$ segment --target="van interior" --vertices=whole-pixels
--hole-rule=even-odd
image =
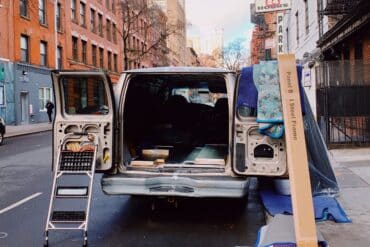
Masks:
[[[200,165],[210,165],[225,166],[228,152],[229,128],[229,109],[225,79],[221,75],[197,74],[178,75],[173,74],[137,75],[130,79],[126,95],[124,109],[124,138],[126,147],[130,155],[128,167],[158,167],[162,165],[180,164],[193,166]]]

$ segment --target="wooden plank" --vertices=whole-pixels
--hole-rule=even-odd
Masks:
[[[304,132],[300,98],[296,68],[296,63],[295,56],[291,54],[282,54],[278,56],[280,85],[285,131],[287,154],[287,161],[288,165],[291,191],[295,232],[296,239],[298,247],[318,247],[314,214],[310,181]]]
[[[196,165],[197,164],[208,164],[221,165],[225,165],[225,158],[227,150],[227,146],[215,145],[205,145],[197,156],[195,160]]]

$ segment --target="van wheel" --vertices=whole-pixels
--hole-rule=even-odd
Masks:
[[[0,133],[0,145],[4,144],[3,143],[4,138],[4,134],[2,133]]]

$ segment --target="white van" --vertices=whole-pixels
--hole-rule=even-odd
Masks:
[[[121,76],[118,83],[113,86],[108,76],[103,71],[52,71],[56,104],[56,115],[54,123],[53,160],[55,166],[60,144],[67,134],[94,133],[99,138],[96,171],[104,174],[101,181],[102,190],[107,194],[114,195],[121,194],[163,196],[206,197],[228,197],[235,198],[242,197],[247,193],[250,176],[284,176],[287,172],[285,145],[284,139],[273,139],[259,134],[255,116],[251,115],[249,109],[235,109],[238,95],[238,74],[222,69],[178,67],[167,68],[151,68],[126,71]],[[202,96],[193,95],[195,91]]]

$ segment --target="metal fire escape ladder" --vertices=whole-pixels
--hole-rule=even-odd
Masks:
[[[54,230],[79,230],[83,231],[83,246],[87,246],[87,234],[94,176],[95,170],[97,151],[97,138],[94,134],[80,133],[76,133],[67,135],[62,142],[58,155],[58,163],[55,168],[51,194],[45,229],[45,239],[44,246],[48,246],[49,235],[49,231]],[[87,140],[93,148],[83,151],[75,151],[67,150],[66,145],[68,142],[83,143]],[[80,209],[76,209],[78,205]]]

